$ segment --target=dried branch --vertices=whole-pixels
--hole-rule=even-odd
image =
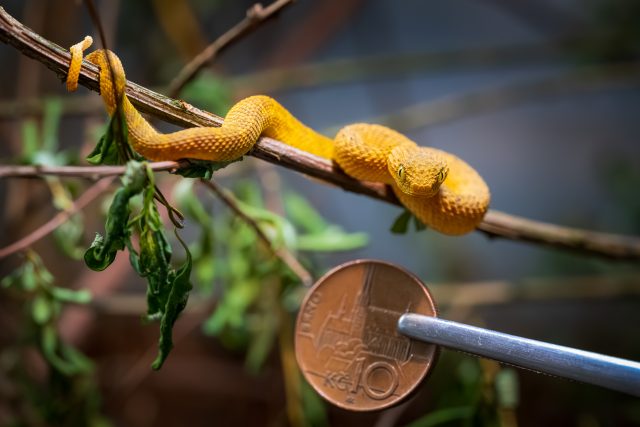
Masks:
[[[209,189],[241,219],[254,230],[259,239],[266,245],[268,249],[290,268],[293,273],[298,277],[305,286],[311,286],[313,283],[313,277],[300,263],[291,252],[284,247],[276,247],[262,230],[257,222],[243,211],[233,198],[229,195],[213,181],[202,179],[199,181]]]
[[[96,179],[107,176],[118,176],[124,174],[126,166],[52,166],[36,165],[32,166],[22,165],[0,165],[0,178],[14,177],[29,178],[38,178],[47,175],[66,177],[74,177],[90,179]],[[150,169],[156,171],[174,171],[189,164],[185,161],[179,162],[173,161],[149,162]]]
[[[538,222],[491,210],[477,229],[492,237],[500,237],[574,250],[615,259],[640,260],[640,239],[576,229]],[[249,155],[277,164],[339,187],[345,190],[367,196],[393,204],[401,205],[390,188],[381,184],[361,182],[344,174],[333,163],[269,138],[261,137]],[[131,82],[127,82],[127,94],[133,104],[140,110],[177,125],[186,127],[201,126],[220,126],[224,119],[198,109],[184,102],[173,100]],[[64,79],[66,75],[70,58],[68,51],[36,34],[9,15],[0,6],[0,40],[13,46],[25,54],[41,62]],[[80,76],[80,83],[93,90],[98,91],[98,69],[91,64],[84,63]]]
[[[292,3],[294,0],[277,0],[265,8],[261,4],[257,3],[247,10],[245,18],[230,29],[212,43],[182,68],[175,78],[171,82],[167,91],[170,97],[177,97],[183,87],[197,75],[199,71],[214,59],[219,52],[257,27],[261,23],[274,16],[286,6]]]
[[[46,223],[23,238],[3,248],[0,248],[0,260],[14,253],[24,250],[52,232],[58,227],[67,221],[73,215],[82,209],[107,189],[116,177],[106,177],[97,182],[83,193],[73,204],[69,209],[62,211],[57,214],[50,220]]]

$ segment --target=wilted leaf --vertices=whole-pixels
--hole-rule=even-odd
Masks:
[[[129,219],[131,211],[129,204],[130,199],[142,191],[147,179],[146,164],[132,161],[127,164],[125,175],[122,179],[123,185],[116,193],[108,212],[105,226],[106,232],[105,236],[98,234],[84,256],[84,260],[88,267],[96,271],[101,271],[108,267],[116,257],[117,251],[123,250],[130,238]]]
[[[186,260],[174,275],[170,291],[162,317],[160,328],[159,351],[157,358],[153,361],[152,368],[156,370],[160,369],[173,346],[172,337],[172,328],[179,315],[186,306],[189,294],[192,288],[190,277],[192,265],[192,257],[183,241],[178,237],[186,252]]]

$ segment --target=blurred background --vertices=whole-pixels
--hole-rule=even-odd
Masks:
[[[222,116],[240,98],[257,93],[272,95],[308,126],[331,135],[348,122],[375,122],[393,127],[418,143],[449,150],[475,167],[491,188],[493,209],[551,223],[627,235],[640,235],[640,62],[640,3],[633,1],[454,0],[447,2],[407,0],[298,0],[220,53],[216,60],[181,92],[179,97]],[[254,233],[202,187],[177,177],[156,173],[161,190],[188,215],[184,234],[194,252],[194,289],[188,307],[174,328],[175,349],[159,373],[148,368],[156,353],[157,325],[140,322],[145,306],[145,284],[132,270],[124,253],[103,273],[90,272],[80,258],[95,232],[102,232],[109,199],[93,203],[62,231],[39,242],[29,254],[0,260],[3,278],[26,262],[40,281],[67,288],[91,290],[94,300],[79,307],[61,298],[54,328],[57,338],[87,356],[82,369],[63,375],[34,338],[45,335],[33,308],[39,293],[23,283],[0,289],[0,418],[2,425],[115,425],[119,426],[228,425],[570,425],[581,426],[640,425],[640,402],[615,392],[522,371],[444,351],[434,372],[407,405],[373,414],[348,413],[325,404],[301,382],[292,362],[290,327],[304,289],[261,246]],[[253,208],[257,221],[289,246],[316,278],[336,264],[359,258],[379,258],[406,267],[429,284],[444,317],[515,334],[640,361],[640,265],[484,236],[479,233],[453,238],[428,231],[389,232],[401,209],[307,179],[302,175],[249,158],[217,172],[213,178]],[[82,164],[103,131],[106,115],[98,95],[83,88],[69,95],[54,73],[7,45],[0,45],[0,130],[2,163]],[[245,16],[253,1],[197,0],[111,1],[96,1],[109,47],[119,55],[130,80],[161,93],[186,63]],[[45,222],[89,185],[87,180],[0,180],[2,206],[0,244],[3,248]],[[7,12],[52,42],[67,47],[97,32],[84,6],[68,0],[8,0],[2,4]],[[164,130],[175,129],[155,119],[154,124]],[[36,274],[46,267],[54,280]],[[174,244],[178,261],[184,251]]]

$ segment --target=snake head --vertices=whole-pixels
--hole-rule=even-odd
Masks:
[[[397,185],[404,193],[411,195],[425,197],[431,197],[435,195],[446,178],[449,170],[446,160],[439,150],[425,147],[418,147],[414,145],[403,144],[393,149],[388,158],[387,166]]]

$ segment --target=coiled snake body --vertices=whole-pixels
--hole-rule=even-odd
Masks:
[[[126,81],[121,62],[114,53],[106,50],[96,50],[85,58],[100,67],[100,92],[109,114],[113,115],[119,102],[126,121],[131,145],[139,153],[150,160],[174,160],[189,158],[213,161],[228,161],[237,159],[249,151],[261,135],[268,136],[313,154],[335,161],[344,172],[357,179],[389,184],[403,205],[427,226],[445,234],[456,235],[467,233],[475,228],[482,219],[488,207],[490,198],[489,189],[479,174],[466,163],[454,155],[434,148],[420,147],[403,135],[383,126],[371,124],[354,124],[342,128],[333,140],[317,133],[301,123],[276,101],[266,96],[253,96],[240,101],[230,109],[222,126],[191,128],[167,134],[158,133],[131,104],[124,92]],[[71,47],[72,58],[67,79],[67,89],[75,90],[81,66],[83,51],[91,45],[91,37]]]

